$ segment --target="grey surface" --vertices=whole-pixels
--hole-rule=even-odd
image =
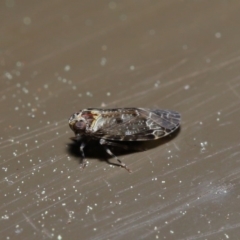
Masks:
[[[0,82],[1,126],[0,146],[1,182],[0,239],[179,239],[240,239],[240,190],[239,186],[240,160],[240,112],[240,28],[239,1],[214,0],[210,1],[179,1],[175,0],[151,1],[137,1],[131,0],[113,1],[7,1],[0,3],[0,54],[1,78]],[[120,168],[109,165],[104,161],[101,149],[95,148],[88,149],[88,167],[81,172],[79,165],[80,154],[69,149],[70,139],[73,135],[66,122],[72,113],[87,107],[157,107],[176,110],[182,114],[182,130],[173,137],[146,151],[123,155],[119,156],[133,171],[132,175]]]

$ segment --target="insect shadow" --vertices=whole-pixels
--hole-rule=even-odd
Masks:
[[[117,157],[135,153],[136,152],[141,152],[146,151],[152,149],[169,142],[173,139],[180,133],[181,129],[182,128],[178,128],[176,131],[167,136],[166,137],[155,140],[145,141],[140,141],[124,142],[126,141],[118,142],[120,146],[108,146]],[[100,145],[99,140],[90,140],[84,149],[84,153],[87,160],[93,159],[97,159],[99,161],[104,161],[111,165],[118,166],[122,166],[118,163],[116,163],[109,160],[113,158],[106,152],[106,151],[104,147]],[[77,158],[80,164],[82,164],[82,160],[83,160],[80,149],[81,142],[77,141],[70,142],[72,143],[67,144],[67,150],[69,154]]]

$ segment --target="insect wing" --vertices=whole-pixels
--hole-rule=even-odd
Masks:
[[[156,139],[163,137],[169,134],[179,127],[180,121],[180,114],[176,112],[172,111],[156,109],[130,108],[126,108],[124,109],[114,109],[108,114],[101,118],[100,122],[101,122],[100,126],[94,134],[95,137],[102,138],[109,140],[122,141],[142,141]]]
[[[149,112],[151,113],[148,114],[149,122],[152,121],[166,131],[168,134],[176,130],[180,125],[181,116],[180,115],[178,112],[169,110],[153,109],[149,109]],[[144,114],[147,115],[147,113]]]

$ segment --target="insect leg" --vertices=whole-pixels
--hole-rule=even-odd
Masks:
[[[132,172],[126,165],[126,164],[121,161],[117,156],[113,154],[111,150],[106,146],[103,145],[103,146],[108,154],[113,157],[118,161],[120,166],[123,168],[124,168],[129,172],[131,173]]]
[[[85,142],[81,142],[80,149],[82,157],[81,168],[84,168],[86,165],[86,161],[84,152],[84,148],[86,145],[86,143]]]

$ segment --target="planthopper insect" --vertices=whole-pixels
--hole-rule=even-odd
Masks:
[[[118,157],[117,158],[107,146],[115,146],[120,147],[126,145],[126,142],[133,141],[145,141],[158,139],[168,135],[177,129],[180,125],[180,114],[177,112],[169,110],[138,108],[117,108],[109,109],[87,108],[73,114],[69,119],[69,125],[75,134],[72,140],[81,142],[80,149],[83,160],[83,168],[85,165],[85,159],[84,148],[90,140],[97,140],[105,149],[107,153],[118,161],[120,166],[131,172],[131,171]],[[125,143],[121,143],[122,140]]]

